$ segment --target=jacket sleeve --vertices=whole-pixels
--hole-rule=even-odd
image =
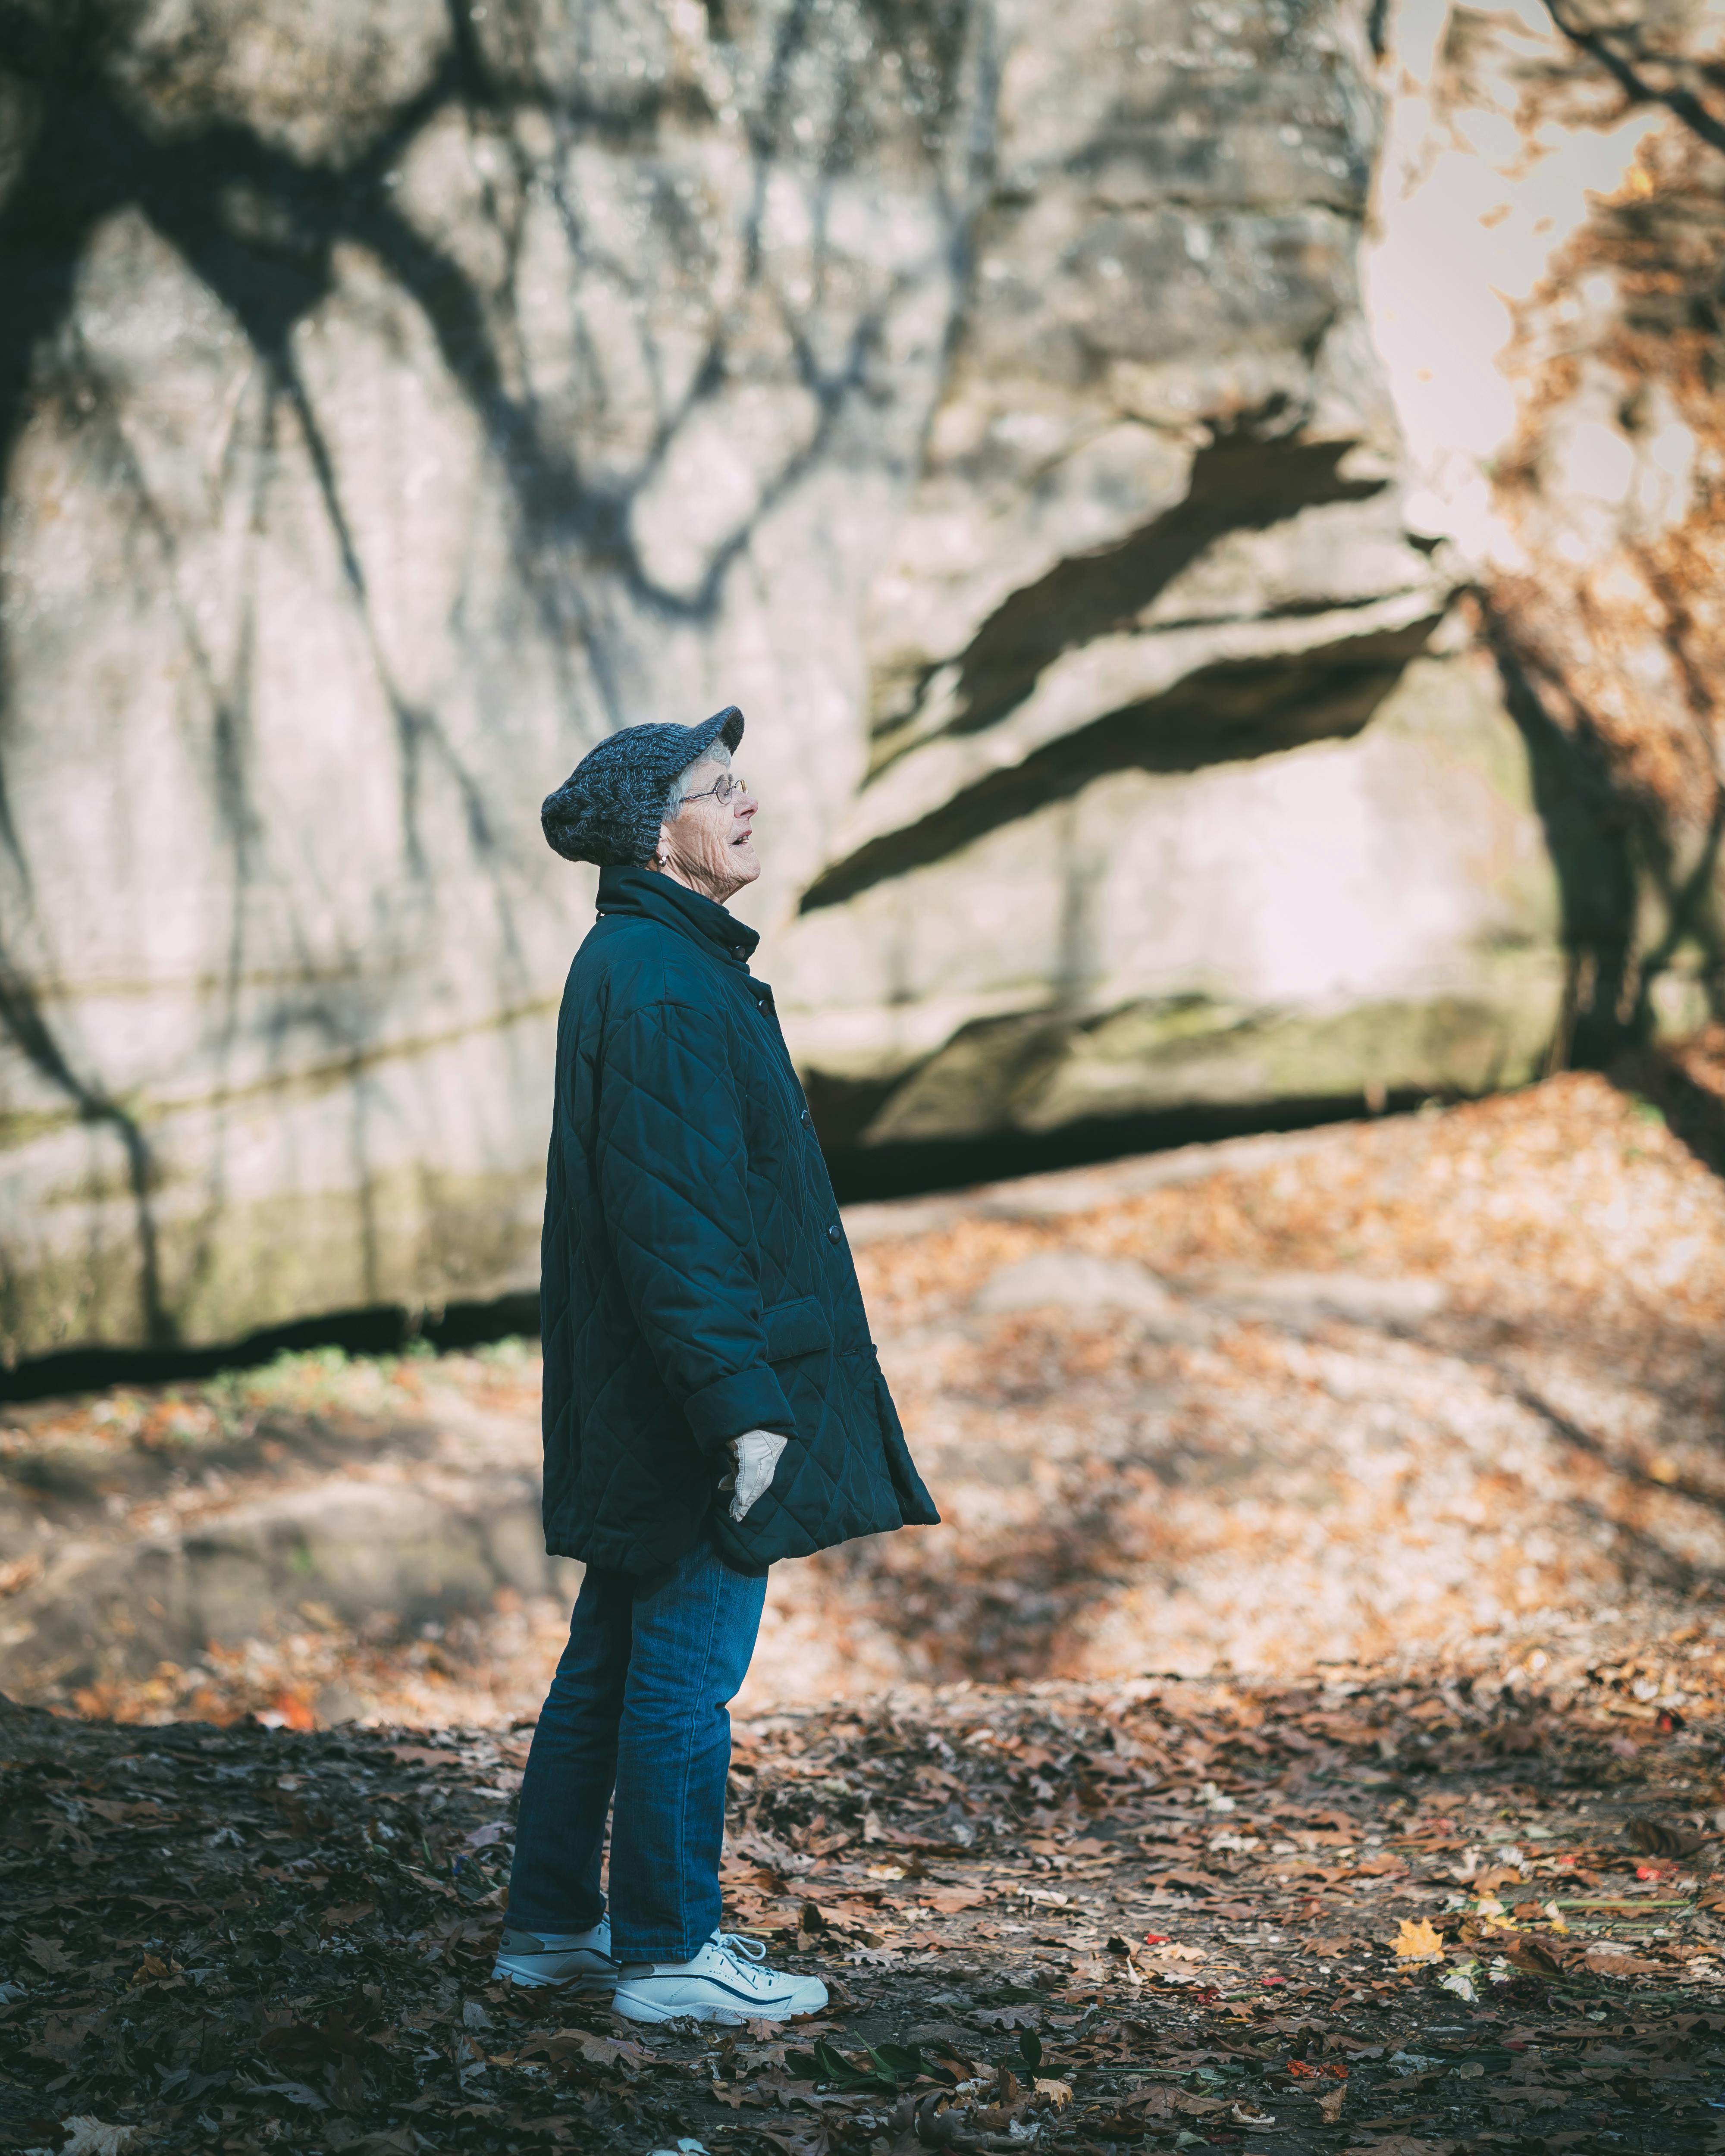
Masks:
[[[711,1453],[752,1428],[796,1435],[794,1419],[778,1378],[768,1363],[742,1116],[724,1025],[716,1014],[673,1001],[660,1001],[617,1015],[607,1024],[597,1086],[595,1167],[607,1233],[629,1303],[667,1389],[683,1409],[696,1444]]]

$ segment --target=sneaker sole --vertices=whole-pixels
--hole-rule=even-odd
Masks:
[[[715,2002],[668,2004],[665,2005],[614,1995],[613,2010],[623,2017],[636,2022],[657,2024],[680,2020],[740,2027],[754,2020],[784,2023],[801,2014],[811,2014],[819,2010],[778,2007],[762,2004],[743,2007]]]
[[[551,1988],[610,1992],[617,1982],[616,1976],[596,1972],[577,1971],[561,1976],[547,1974],[516,1966],[500,1959],[493,1965],[492,1981],[500,1981],[507,1977],[522,1989]]]

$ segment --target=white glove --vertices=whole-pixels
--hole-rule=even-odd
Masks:
[[[772,1483],[778,1462],[788,1440],[783,1436],[756,1429],[729,1441],[729,1448],[736,1464],[733,1474],[721,1480],[719,1488],[733,1491],[728,1515],[733,1522],[741,1522]]]

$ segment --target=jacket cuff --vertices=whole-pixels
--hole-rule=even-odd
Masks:
[[[795,1421],[778,1379],[769,1368],[761,1365],[721,1378],[693,1394],[684,1402],[684,1411],[697,1445],[705,1451],[716,1451],[733,1438],[757,1428],[794,1436]]]

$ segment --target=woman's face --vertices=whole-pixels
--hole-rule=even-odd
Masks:
[[[704,758],[691,767],[684,779],[685,798],[675,816],[661,823],[659,865],[678,882],[721,904],[761,874],[761,864],[753,845],[752,824],[758,804],[738,781],[727,800],[721,802],[711,790],[716,783],[735,776],[716,761]]]

